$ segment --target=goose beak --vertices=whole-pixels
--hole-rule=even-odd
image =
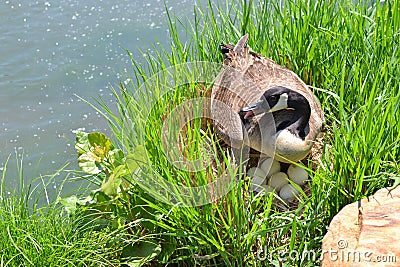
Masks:
[[[244,119],[246,119],[252,116],[255,116],[268,111],[267,109],[266,111],[262,104],[264,103],[262,102],[264,101],[260,100],[256,102],[249,105],[249,106],[241,108],[240,112],[246,112],[244,116]]]

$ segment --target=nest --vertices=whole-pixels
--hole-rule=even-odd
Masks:
[[[318,163],[321,159],[324,147],[324,137],[326,134],[323,130],[317,137],[309,155],[300,162],[313,171],[317,170],[318,166]],[[274,198],[274,204],[278,209],[283,210],[293,210],[298,208],[299,202],[298,198],[294,197],[284,201],[278,198]],[[248,170],[253,167],[257,167],[259,163],[262,158],[260,152],[250,148],[249,158],[246,169]],[[222,153],[229,153],[230,148],[223,140],[219,139],[215,131],[213,131],[214,136],[214,140],[218,140],[220,146],[222,151],[220,156],[222,159]],[[304,185],[299,185],[307,197],[311,197],[311,193],[310,184],[312,182],[309,177],[307,184],[306,182]],[[210,97],[211,93],[211,88],[202,87],[202,95],[205,97]],[[284,163],[280,162],[281,166],[281,172],[287,173],[287,171],[290,165],[289,163]],[[205,119],[204,123],[203,125],[214,129],[213,121],[210,119]]]
[[[207,114],[201,120],[201,128],[205,133],[208,128],[212,130],[207,132],[213,135],[212,139],[219,143],[216,145],[221,148],[217,155],[218,161],[216,159],[211,162],[212,174],[207,176],[208,183],[212,183],[219,175],[227,169],[223,160],[223,155],[229,155],[231,152],[231,148],[221,139],[219,137],[215,129],[213,121],[210,114],[210,107],[204,111]],[[321,132],[315,141],[310,153],[306,158],[301,161],[304,165],[315,171],[318,167],[318,163],[322,156],[322,152],[324,147],[323,140],[325,133]],[[297,208],[299,204],[299,200],[295,197],[283,201],[277,197],[274,200],[274,206],[280,210],[292,210]],[[257,167],[262,159],[262,155],[257,150],[250,149],[249,157],[246,168],[248,170],[253,167]],[[211,94],[211,88],[199,83],[195,94],[200,97],[210,98]],[[304,193],[309,197],[311,197],[310,182],[313,181],[309,181],[303,185],[299,185]],[[218,188],[209,193],[212,201],[218,201]],[[281,172],[287,173],[290,164],[280,162],[281,168]],[[191,186],[197,186],[196,178],[192,176],[193,180]],[[188,129],[183,127],[181,134],[185,137],[185,133]],[[226,177],[228,183],[232,178]],[[247,178],[245,174],[242,178],[243,179]],[[217,166],[219,161],[221,166]]]

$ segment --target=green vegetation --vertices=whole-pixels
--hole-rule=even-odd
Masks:
[[[8,246],[3,258],[4,262],[16,259],[29,264],[34,258],[36,246],[23,246],[30,239],[43,237],[47,245],[43,249],[56,249],[68,253],[63,244],[76,243],[77,252],[83,245],[88,251],[80,263],[71,260],[70,264],[93,265],[103,255],[104,262],[118,258],[136,267],[147,263],[155,265],[254,266],[265,265],[288,266],[315,266],[319,261],[321,241],[333,216],[345,205],[373,193],[378,189],[392,184],[394,179],[399,176],[400,141],[400,68],[400,4],[396,0],[370,6],[352,1],[291,1],[281,2],[229,1],[220,4],[196,5],[194,21],[181,22],[168,12],[171,47],[155,47],[156,53],[141,60],[132,59],[134,78],[113,91],[118,104],[117,114],[101,100],[92,106],[108,119],[113,133],[112,141],[100,133],[77,133],[78,160],[85,177],[100,187],[89,196],[82,198],[72,196],[60,200],[68,209],[72,219],[55,216],[61,212],[56,205],[27,213],[27,203],[16,197],[3,198],[4,221],[18,219],[17,224],[5,223],[2,244],[21,242],[21,246]],[[309,192],[301,194],[298,206],[285,210],[275,205],[272,195],[250,193],[248,179],[239,179],[228,193],[216,201],[200,206],[191,206],[185,197],[175,197],[180,192],[194,199],[194,191],[181,191],[172,185],[200,186],[212,181],[218,176],[226,174],[231,178],[241,174],[243,170],[236,166],[228,150],[222,149],[207,119],[195,119],[184,125],[183,129],[173,129],[178,136],[179,148],[170,150],[162,144],[173,142],[163,139],[164,125],[174,108],[191,99],[207,95],[211,82],[198,82],[199,73],[187,73],[179,64],[190,62],[223,62],[219,47],[221,42],[235,43],[243,33],[250,33],[249,46],[255,51],[293,70],[309,85],[320,100],[325,113],[326,123],[324,141],[316,169],[306,166],[312,179]],[[182,170],[183,164],[178,166],[169,161],[178,151],[190,159],[208,163],[206,168],[192,172]],[[293,257],[293,250],[301,255],[303,251],[313,251],[316,257]],[[64,223],[68,236],[61,230],[50,236],[51,231]],[[92,227],[86,231],[71,231],[81,224]],[[114,230],[125,237],[111,242]],[[10,213],[6,210],[14,206],[23,210]],[[163,88],[172,79],[176,85],[172,88]],[[9,225],[15,225],[16,234],[10,234]],[[90,255],[91,251],[103,251],[105,254]],[[209,76],[216,72],[210,63]],[[110,242],[121,252],[113,251]],[[169,66],[175,66],[171,75]],[[42,226],[49,229],[41,233]],[[178,35],[184,29],[184,37]],[[27,225],[21,228],[19,221]]]
[[[46,207],[39,207],[38,203],[41,198],[48,199],[46,187],[54,177],[35,179],[28,185],[24,185],[22,161],[18,167],[19,175],[19,188],[10,192],[4,185],[7,169],[7,165],[2,174],[2,183],[0,189],[0,249],[1,253],[0,260],[1,266],[109,266],[116,262],[116,255],[120,254],[120,247],[113,244],[117,244],[116,231],[95,231],[94,224],[90,225],[90,220],[82,214],[67,217],[63,208],[55,202],[48,203]],[[32,188],[37,181],[38,185]]]

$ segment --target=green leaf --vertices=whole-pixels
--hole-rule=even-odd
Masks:
[[[79,200],[77,196],[73,195],[72,196],[64,198],[60,198],[60,196],[57,200],[58,203],[62,204],[69,215],[74,214],[77,208],[76,209],[76,204]]]
[[[71,215],[75,213],[77,209],[77,205],[81,205],[81,206],[85,205],[92,204],[94,203],[93,198],[93,196],[88,196],[82,199],[80,199],[75,195],[73,195],[68,197],[62,198],[58,197],[57,200],[57,202],[64,206],[65,209],[69,215]]]
[[[83,171],[89,174],[97,174],[101,172],[101,171],[96,164],[96,158],[94,154],[89,151],[88,153],[81,154],[78,158],[78,164],[79,166],[82,170]]]
[[[105,180],[102,184],[101,187],[101,191],[105,193],[107,195],[113,197],[117,196],[118,193],[118,189],[122,182],[122,178],[127,172],[125,165],[121,165],[115,168],[115,169],[110,176],[107,182]]]
[[[131,267],[138,267],[142,266],[147,263],[148,263],[158,255],[161,251],[161,246],[156,243],[148,241],[142,241],[126,246],[123,250],[121,256],[124,260],[126,260],[125,264]]]
[[[135,173],[140,166],[147,162],[147,152],[144,146],[138,146],[137,148],[136,146],[134,153],[126,155],[126,164],[131,174]]]
[[[104,134],[100,132],[94,132],[89,134],[88,135],[88,140],[90,147],[90,151],[92,151],[94,155],[98,157],[96,161],[101,162],[106,156],[109,152],[111,148],[111,142],[108,137]]]
[[[107,156],[112,164],[114,164],[114,166],[118,166],[124,164],[125,155],[121,149],[120,149],[117,148],[110,151],[109,152]]]
[[[88,133],[80,131],[76,131],[76,140],[75,147],[77,150],[79,155],[83,154],[89,151],[90,144],[89,143],[88,137]]]
[[[97,174],[102,172],[97,163],[102,163],[106,157],[110,154],[111,158],[111,162],[118,162],[119,166],[123,160],[123,152],[118,149],[112,151],[111,154],[112,145],[110,141],[105,134],[98,132],[88,133],[77,131],[76,134],[76,142],[75,147],[78,151],[78,163],[81,169],[85,172],[89,174]]]

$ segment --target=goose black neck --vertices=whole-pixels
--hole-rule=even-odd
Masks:
[[[307,100],[305,98],[300,101],[294,101],[291,103],[289,103],[289,106],[294,109],[295,114],[294,115],[291,120],[287,129],[288,130],[295,135],[300,138],[304,140],[306,135],[305,130],[306,127],[309,121],[311,113],[311,109],[309,104]]]

